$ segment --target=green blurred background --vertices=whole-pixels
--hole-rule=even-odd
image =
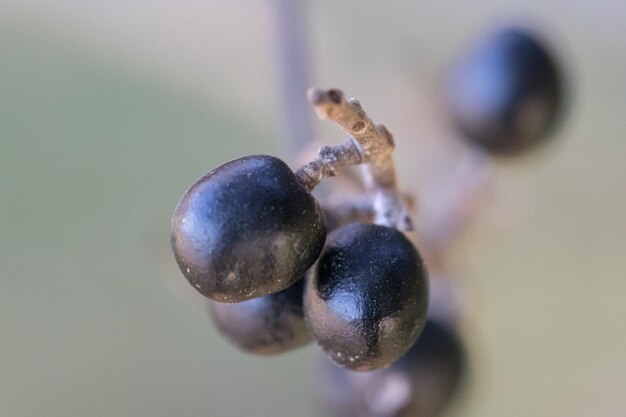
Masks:
[[[174,1],[0,0],[0,343],[0,417],[63,416],[317,416],[311,396],[313,346],[274,358],[250,357],[229,346],[209,322],[203,300],[182,278],[170,253],[168,239],[169,220],[177,200],[191,182],[215,165],[244,154],[271,153],[288,158],[276,140],[280,120],[272,2],[266,1]],[[374,118],[387,124],[397,137],[402,185],[426,199],[437,197],[437,182],[449,168],[456,148],[436,103],[438,75],[468,41],[493,24],[525,18],[546,29],[568,70],[572,101],[557,141],[540,154],[515,163],[494,163],[489,194],[472,228],[451,250],[452,267],[467,295],[467,315],[464,326],[473,357],[473,381],[454,416],[553,417],[624,416],[626,412],[626,255],[626,80],[626,2],[564,1],[391,2],[322,0],[308,5],[312,81],[323,86],[337,86],[358,97]],[[342,136],[325,126],[330,142]]]

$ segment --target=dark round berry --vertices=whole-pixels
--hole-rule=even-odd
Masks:
[[[316,260],[323,246],[326,235],[323,212],[314,198],[305,190],[289,167],[279,159],[269,156],[250,156],[234,160],[218,167],[195,182],[180,200],[172,220],[171,243],[177,262],[188,281],[204,295],[219,302],[239,302],[277,292],[288,287],[301,277]]]
[[[262,297],[245,301],[240,303],[229,304],[210,302],[210,308],[211,316],[222,333],[235,345],[247,352],[264,355],[281,353],[299,347],[310,341],[310,336],[307,329],[303,314],[303,295],[305,278],[303,278],[290,287],[282,291]]]
[[[547,48],[530,32],[521,28],[506,28],[493,33],[482,42],[469,49],[456,64],[447,77],[444,91],[448,107],[454,124],[469,141],[495,154],[516,154],[527,150],[544,141],[551,127],[555,124],[562,99],[562,80],[556,61]]]
[[[399,360],[391,366],[395,369],[401,369],[409,373],[412,381],[412,395],[409,403],[399,415],[403,417],[424,416],[439,416],[449,404],[462,383],[467,369],[467,360],[465,348],[461,339],[454,329],[446,325],[433,320],[429,320],[415,345]]]
[[[314,337],[330,357],[339,364],[352,369],[365,371],[387,366],[407,351],[417,338],[426,320],[428,297],[427,275],[422,261],[416,249],[403,233],[391,228],[378,225],[356,223],[340,227],[331,233],[318,262],[312,271],[305,293],[305,318]]]
[[[400,359],[387,368],[366,373],[352,372],[333,365],[327,359],[318,373],[319,399],[325,415],[341,417],[434,417],[442,415],[458,391],[467,371],[467,359],[464,345],[455,330],[442,323],[429,319],[420,337],[410,350]]]

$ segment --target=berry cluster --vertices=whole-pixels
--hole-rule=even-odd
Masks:
[[[356,100],[345,101],[340,90],[311,89],[308,96],[321,117],[334,119],[351,136],[344,143],[322,148],[317,158],[294,172],[278,158],[259,155],[244,157],[219,166],[195,182],[180,200],[172,219],[171,242],[177,262],[188,281],[201,293],[212,300],[211,311],[217,325],[233,343],[248,351],[265,354],[278,353],[301,346],[313,337],[334,361],[350,369],[369,370],[387,366],[400,357],[413,345],[425,324],[428,301],[427,277],[423,262],[414,245],[404,233],[412,227],[405,206],[395,187],[395,171],[391,155],[394,145],[390,133],[381,125],[374,125]],[[375,223],[356,222],[340,225],[328,234],[324,211],[310,191],[325,177],[334,175],[339,167],[365,163],[375,211]]]
[[[489,33],[483,40],[472,46],[454,64],[445,78],[444,97],[450,120],[466,142],[480,153],[498,157],[522,155],[541,146],[548,138],[562,110],[563,94],[562,76],[556,62],[547,48],[533,32],[519,27],[507,27]],[[402,358],[386,368],[366,373],[349,372],[323,361],[318,369],[319,378],[325,382],[318,389],[318,405],[325,416],[348,417],[433,417],[441,415],[462,384],[468,372],[468,359],[466,349],[458,332],[458,302],[446,287],[455,286],[435,270],[432,274],[431,310],[420,338]],[[448,221],[435,239],[427,240],[423,229],[421,241],[431,258],[438,258],[437,251],[446,250],[441,241],[448,242],[458,211],[451,207],[446,217]],[[483,165],[485,158],[478,158]],[[462,182],[471,182],[467,177]]]
[[[375,125],[354,98],[346,101],[341,90],[310,89],[308,97],[320,118],[334,120],[349,137],[343,143],[323,147],[316,158],[294,172],[277,157],[257,155],[240,158],[219,166],[195,182],[182,197],[173,215],[170,241],[176,260],[185,277],[199,292],[210,299],[210,312],[218,328],[235,346],[255,354],[275,354],[294,349],[315,340],[331,360],[342,367],[322,367],[327,383],[321,399],[328,413],[339,416],[437,416],[456,391],[466,371],[466,352],[453,319],[445,319],[435,311],[450,300],[435,297],[434,313],[428,317],[429,287],[425,265],[415,245],[407,200],[397,189],[395,169],[391,155],[395,145],[392,136],[383,125]],[[470,144],[490,155],[519,155],[544,142],[557,117],[562,99],[561,79],[557,65],[542,43],[529,30],[509,28],[492,33],[457,62],[445,80],[445,100],[452,123]],[[311,191],[326,177],[337,175],[339,168],[362,164],[362,178],[368,197],[366,204],[349,203],[350,210],[342,212],[322,207]],[[424,238],[427,254],[442,249],[431,244]]]

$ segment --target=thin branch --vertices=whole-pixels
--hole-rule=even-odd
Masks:
[[[372,195],[375,215],[375,223],[397,228],[404,231],[412,230],[412,224],[406,207],[397,189],[397,184],[395,166],[391,155],[395,147],[392,135],[383,125],[375,125],[362,108],[357,100],[353,99],[346,101],[342,92],[336,89],[324,90],[314,87],[309,90],[308,96],[318,115],[322,119],[335,121],[350,137],[341,144],[323,147],[316,159],[302,167],[296,174],[307,189],[312,190],[323,178],[334,175],[338,168],[349,165],[364,164],[362,170],[365,185]]]
[[[308,191],[312,191],[321,181],[324,178],[335,175],[338,168],[362,163],[363,159],[361,151],[357,142],[351,138],[337,145],[325,146],[321,148],[317,157],[312,161],[300,168],[296,173],[301,182]]]
[[[306,1],[302,0],[273,0],[276,32],[276,41],[279,83],[281,92],[280,108],[279,114],[283,115],[280,120],[284,147],[289,150],[292,157],[296,155],[312,141],[314,136],[313,122],[309,106],[302,93],[309,87],[309,68],[307,56],[308,51],[305,12]]]

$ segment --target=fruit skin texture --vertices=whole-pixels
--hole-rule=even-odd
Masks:
[[[558,66],[551,54],[532,33],[525,29],[512,27],[497,31],[469,50],[457,63],[448,75],[444,88],[445,97],[453,122],[471,143],[477,145],[494,154],[507,155],[522,153],[543,142],[556,120],[562,103],[562,81]]]
[[[387,366],[407,351],[417,338],[425,322],[428,308],[428,287],[426,270],[416,248],[401,232],[388,227],[370,224],[354,223],[338,228],[331,233],[316,265],[313,269],[305,293],[305,317],[313,336],[334,362],[355,370],[365,371]]]
[[[311,338],[306,326],[303,313],[303,296],[305,279],[303,278],[290,287],[282,291],[262,297],[249,300],[240,303],[230,304],[210,302],[209,306],[211,315],[218,328],[233,344],[245,351],[256,354],[267,355],[276,354],[297,348],[309,342]]]
[[[288,287],[301,277],[316,260],[324,244],[326,233],[323,212],[314,198],[304,189],[288,166],[276,157],[257,155],[240,158],[221,165],[196,181],[182,197],[174,213],[170,238],[173,252],[181,270],[189,282],[201,293],[211,299],[228,303],[239,302],[277,292]]]
[[[468,365],[466,349],[456,330],[448,324],[429,318],[420,337],[407,353],[389,367],[366,373],[353,372],[331,365],[327,359],[321,364],[318,384],[321,388],[318,394],[319,402],[323,407],[323,415],[342,417],[378,417],[382,415],[389,417],[436,417],[443,413],[461,387],[466,377]]]

